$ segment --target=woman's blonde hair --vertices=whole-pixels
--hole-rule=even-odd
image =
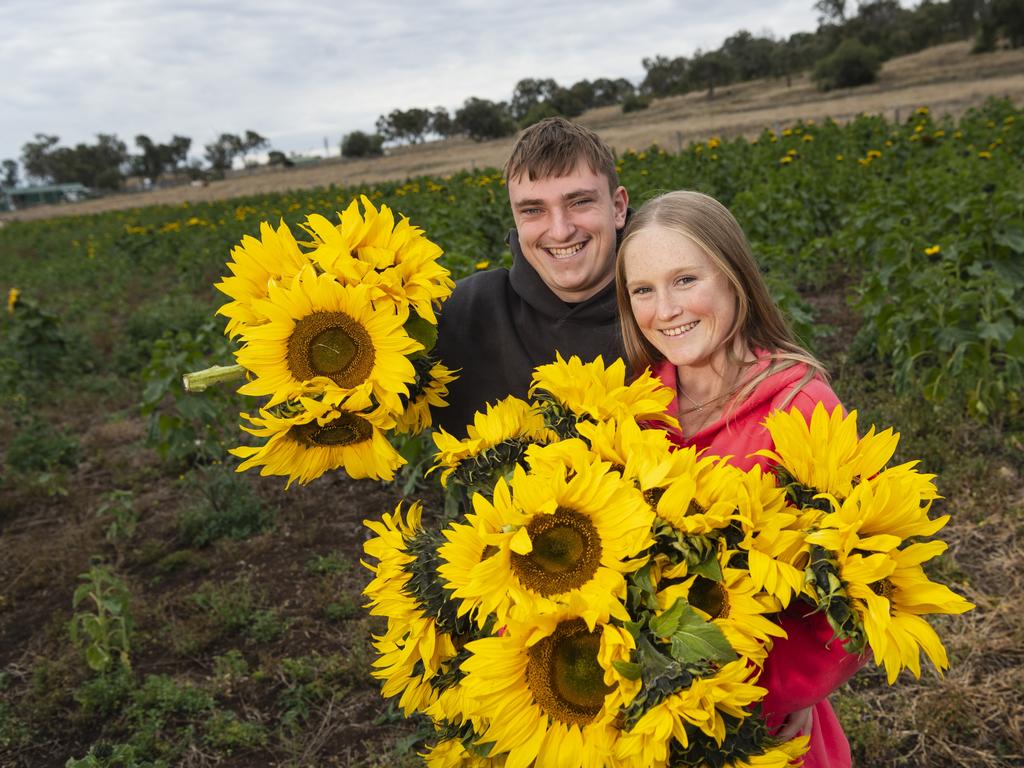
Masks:
[[[631,217],[620,244],[616,261],[616,290],[623,344],[632,372],[637,373],[663,359],[661,353],[645,338],[635,320],[626,284],[625,257],[637,232],[656,226],[675,232],[691,240],[703,250],[727,279],[733,290],[736,302],[734,320],[723,341],[729,363],[742,372],[747,365],[736,356],[736,341],[740,340],[750,349],[766,352],[771,359],[767,368],[749,381],[743,381],[741,389],[731,401],[736,404],[742,403],[764,378],[803,362],[809,370],[784,404],[815,376],[827,379],[825,368],[814,356],[801,346],[770,294],[741,227],[728,209],[712,197],[695,191],[684,190],[666,193],[648,201]]]

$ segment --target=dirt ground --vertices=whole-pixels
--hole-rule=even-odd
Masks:
[[[877,84],[825,93],[816,90],[806,74],[795,78],[789,86],[783,79],[754,81],[721,88],[710,101],[704,92],[658,100],[641,112],[622,114],[617,106],[593,110],[579,120],[598,131],[615,150],[640,149],[656,144],[670,150],[713,136],[755,136],[766,127],[775,128],[802,119],[822,120],[829,117],[841,121],[866,113],[903,119],[919,106],[928,105],[935,114],[957,116],[991,97],[1007,97],[1017,102],[1024,100],[1024,48],[972,56],[969,41],[942,45],[886,62]],[[331,185],[350,186],[397,180],[424,175],[443,175],[466,169],[502,166],[513,142],[512,138],[485,142],[455,139],[393,149],[386,157],[353,160],[329,159],[307,167],[283,169],[259,168],[201,186],[187,186],[121,195],[59,206],[42,206],[0,215],[0,219],[36,219],[59,215],[75,215],[160,204],[221,200],[250,195]]]

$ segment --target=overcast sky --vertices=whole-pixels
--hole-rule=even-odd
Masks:
[[[623,0],[486,2],[482,0],[406,0],[374,3],[343,0],[79,0],[0,0],[0,158],[20,159],[22,145],[39,133],[59,136],[63,146],[94,142],[97,133],[115,133],[135,152],[134,137],[141,133],[162,144],[176,134],[192,137],[195,157],[222,132],[241,134],[251,128],[269,139],[273,148],[288,152],[322,147],[325,136],[335,153],[343,133],[358,129],[372,132],[377,115],[399,108],[443,106],[453,110],[470,96],[506,101],[520,78],[552,78],[562,85],[599,77],[643,79],[643,57],[690,55],[697,49],[714,49],[739,29],[782,36],[816,29],[813,0],[781,0],[770,5],[752,0]]]

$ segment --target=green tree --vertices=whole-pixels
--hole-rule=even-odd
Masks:
[[[258,133],[252,130],[246,130],[244,137],[240,137],[239,149],[244,161],[246,165],[249,165],[249,155],[257,152],[270,146],[269,141]]]
[[[516,125],[509,112],[508,106],[503,102],[496,102],[471,96],[464,102],[463,106],[456,111],[455,123],[459,131],[478,141],[499,138],[513,134],[516,129]]]
[[[53,150],[59,142],[59,136],[36,133],[34,141],[28,142],[22,146],[22,165],[26,173],[30,177],[40,181],[52,180],[53,176],[52,159]]]
[[[378,156],[383,154],[384,137],[379,134],[370,134],[356,130],[344,136],[341,146],[341,153],[343,157],[350,158]]]
[[[721,52],[730,59],[740,81],[772,76],[774,69],[774,62],[779,44],[770,38],[753,36],[749,31],[742,30],[726,39],[721,48]]]
[[[707,97],[713,100],[715,87],[729,83],[734,79],[736,70],[732,61],[720,50],[703,53],[698,50],[693,59],[690,66],[690,77],[694,83],[707,90]]]
[[[688,92],[690,88],[689,75],[689,60],[682,56],[671,59],[662,55],[657,55],[653,58],[645,58],[641,61],[646,73],[639,90],[644,94],[655,97],[661,97]]]
[[[17,186],[18,176],[18,164],[15,160],[9,159],[5,159],[2,163],[2,181],[0,181],[0,186],[11,188]]]
[[[452,118],[448,110],[444,107],[440,106],[431,111],[429,127],[430,132],[444,138],[450,137],[457,132]]]
[[[820,90],[828,91],[837,88],[853,87],[874,82],[881,67],[881,57],[877,49],[865,45],[855,38],[848,38],[831,54],[818,62],[812,74],[812,79]]]
[[[993,20],[998,31],[1002,33],[1009,41],[1013,48],[1024,46],[1024,0],[992,0],[991,6]]]
[[[386,116],[380,116],[376,123],[377,132],[388,140],[413,143],[422,143],[430,129],[432,113],[428,110],[420,108],[413,108],[406,110],[394,110]]]
[[[135,144],[142,151],[140,155],[135,156],[133,164],[136,173],[155,182],[164,170],[164,155],[160,152],[161,145],[155,144],[148,136],[139,134],[135,138]]]
[[[231,168],[234,160],[242,150],[243,141],[238,135],[227,133],[221,133],[217,140],[209,144],[204,145],[205,157],[215,175],[222,178],[227,170]]]
[[[515,86],[509,103],[508,110],[511,116],[517,123],[521,123],[531,111],[540,104],[551,101],[553,95],[559,90],[560,86],[552,79],[543,79],[527,78],[519,81]]]

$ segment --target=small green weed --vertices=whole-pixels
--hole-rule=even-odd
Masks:
[[[126,585],[107,566],[95,564],[88,571],[78,576],[84,582],[73,592],[72,607],[76,610],[70,624],[71,641],[84,647],[86,663],[93,671],[104,672],[116,663],[129,666],[130,637],[132,628],[132,619],[130,609],[130,594]]]
[[[191,602],[202,611],[212,630],[219,636],[240,632],[251,642],[259,644],[271,642],[283,633],[287,626],[274,608],[262,608],[263,596],[255,591],[247,578],[240,578],[230,583],[218,586],[205,581],[191,598]]]
[[[276,511],[267,508],[252,490],[248,480],[221,464],[195,467],[188,477],[189,484],[198,498],[198,503],[184,512],[180,519],[181,536],[187,545],[198,547],[206,546],[222,538],[241,539],[259,533],[272,525]]]

